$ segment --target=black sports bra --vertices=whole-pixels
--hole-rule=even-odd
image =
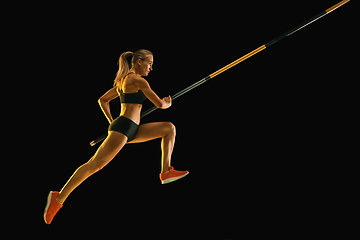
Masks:
[[[142,91],[141,90],[137,90],[139,91],[135,93],[124,93],[122,89],[120,87],[120,93],[119,91],[120,99],[121,103],[127,103],[138,104],[142,104],[146,98],[146,97]],[[129,72],[124,78],[129,74],[133,73],[134,72]]]

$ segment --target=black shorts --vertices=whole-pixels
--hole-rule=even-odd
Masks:
[[[114,120],[110,125],[108,130],[111,131],[115,131],[123,134],[127,136],[128,138],[127,142],[128,142],[132,141],[135,137],[138,131],[139,127],[139,125],[138,125],[130,119],[127,118],[122,116],[120,116]]]

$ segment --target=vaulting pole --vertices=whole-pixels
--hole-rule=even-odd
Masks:
[[[295,27],[258,48],[238,59],[213,73],[181,91],[177,93],[172,96],[172,101],[189,91],[197,87],[216,76],[225,71],[256,54],[276,43],[286,37],[294,33],[312,23],[331,12],[345,4],[351,0],[344,0],[311,18],[299,25]],[[107,133],[91,142],[90,145],[93,146],[98,143],[104,140],[107,136]],[[145,111],[141,114],[141,118],[149,114],[157,109],[155,106]]]

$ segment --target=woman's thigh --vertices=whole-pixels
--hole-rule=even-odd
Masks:
[[[128,143],[139,143],[148,141],[166,136],[169,132],[174,131],[175,131],[175,126],[170,122],[155,122],[153,123],[149,123],[141,125],[139,127],[136,137],[131,141]]]
[[[96,165],[97,167],[99,166],[103,167],[105,166],[114,158],[127,142],[127,137],[123,134],[117,132],[111,131],[110,131],[107,138],[105,140],[98,149],[94,156],[92,158],[89,162]]]

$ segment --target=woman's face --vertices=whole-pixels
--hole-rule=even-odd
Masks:
[[[153,70],[152,68],[153,62],[153,56],[151,55],[149,55],[143,60],[140,59],[139,65],[140,69],[140,75],[143,76],[148,76],[149,72]]]

